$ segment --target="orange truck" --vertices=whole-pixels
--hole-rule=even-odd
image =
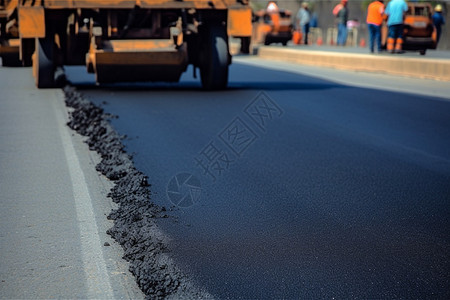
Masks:
[[[418,51],[422,55],[426,54],[427,49],[436,49],[437,45],[436,40],[436,29],[433,24],[432,15],[432,7],[430,3],[418,2],[407,2],[408,8],[404,19],[403,42],[402,49],[407,50]],[[383,48],[386,49],[388,33],[388,26],[384,23],[382,27],[382,40]]]
[[[436,30],[433,24],[432,17],[432,8],[430,3],[412,3],[408,3],[408,10],[405,16],[404,25],[404,33],[403,50],[418,50],[421,55],[425,55],[427,49],[436,49]]]
[[[279,8],[277,4],[273,1],[269,1],[266,8],[255,12],[254,15],[253,34],[252,39],[254,43],[259,44],[269,45],[273,43],[281,43],[284,47],[292,38],[293,27],[292,18],[292,13],[288,10]]]
[[[226,88],[228,81],[228,71],[231,60],[228,41],[229,36],[244,38],[252,35],[251,10],[247,0],[52,0],[0,0],[0,54],[4,65],[20,63],[25,66],[32,65],[37,87],[42,88],[49,88],[57,85],[57,76],[65,65],[86,65],[87,71],[95,74],[98,83],[141,81],[156,81],[177,82],[190,63],[194,66],[194,76],[199,69],[202,86],[209,90]]]

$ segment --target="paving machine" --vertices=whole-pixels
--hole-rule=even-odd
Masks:
[[[248,37],[252,35],[251,11],[247,0],[100,0],[0,0],[0,14],[1,44],[0,53],[4,65],[20,63],[25,66],[32,65],[36,83],[39,88],[47,88],[56,86],[58,71],[65,65],[86,65],[88,72],[95,73],[98,83],[141,81],[156,81],[177,82],[190,63],[194,66],[194,76],[199,69],[202,86],[206,89],[224,89],[228,82],[228,69],[231,62],[228,41],[228,36],[241,37]]]

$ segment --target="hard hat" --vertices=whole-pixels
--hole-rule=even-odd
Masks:
[[[269,12],[278,12],[278,5],[275,3],[277,2],[271,1],[268,3],[267,10]]]
[[[435,11],[438,12],[442,12],[442,5],[439,4],[435,6]]]

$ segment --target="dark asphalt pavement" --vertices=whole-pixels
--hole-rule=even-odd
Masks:
[[[80,91],[118,118],[111,121],[119,133],[129,136],[124,142],[139,169],[148,175],[155,202],[173,208],[169,213],[172,217],[158,223],[171,239],[170,252],[177,263],[200,285],[219,298],[241,299],[282,298],[449,298],[450,208],[450,100],[419,95],[350,86],[298,73],[277,71],[237,62],[231,68],[229,90],[220,92],[201,92],[199,82],[186,75],[179,85],[153,84],[120,85],[98,88],[92,85],[80,85]],[[182,173],[193,174],[192,179],[182,186],[183,174],[177,177],[184,200],[176,197],[173,176]],[[396,81],[386,75],[385,84],[395,87]],[[367,75],[362,72],[359,76],[363,82]]]

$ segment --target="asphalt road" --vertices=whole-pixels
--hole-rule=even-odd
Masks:
[[[446,82],[410,79],[383,75],[347,72],[266,62],[243,57],[235,59],[230,75],[230,89],[220,92],[201,92],[199,82],[186,73],[180,84],[140,84],[97,87],[91,83],[92,78],[80,76],[77,69],[68,69],[69,77],[88,98],[119,118],[112,120],[115,129],[128,137],[124,142],[139,169],[148,175],[154,202],[172,208],[169,219],[158,221],[161,227],[171,239],[170,252],[175,261],[200,285],[218,298],[243,299],[268,298],[450,298],[448,286],[450,241],[450,88]]]
[[[101,178],[95,170],[95,165],[100,160],[88,148],[81,138],[73,133],[66,125],[68,115],[64,102],[64,95],[60,89],[39,90],[35,87],[30,68],[10,68],[0,67],[0,266],[0,299],[140,299],[144,298],[128,270],[128,266],[122,258],[123,250],[105,233],[113,224],[105,218],[114,206],[106,196],[111,187],[110,183]]]

